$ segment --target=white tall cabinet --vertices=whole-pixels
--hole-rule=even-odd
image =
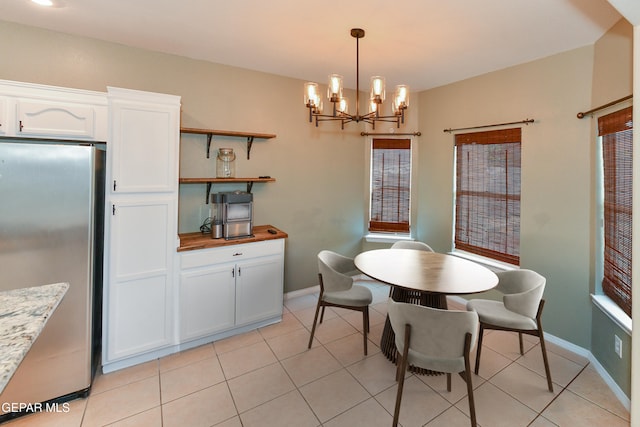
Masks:
[[[108,91],[109,115],[109,147],[108,152],[106,244],[105,259],[103,358],[103,371],[108,372],[134,363],[146,353],[172,347],[174,343],[174,259],[178,245],[177,226],[180,97],[109,87]]]

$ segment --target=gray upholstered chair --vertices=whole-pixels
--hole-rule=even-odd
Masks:
[[[330,306],[362,311],[363,317],[364,354],[367,355],[367,334],[369,330],[369,313],[368,308],[372,301],[372,292],[366,287],[355,283],[354,276],[361,274],[356,268],[352,259],[328,250],[323,250],[318,255],[319,278],[320,292],[308,347],[311,348],[320,310],[322,310],[319,323],[323,322],[325,307]]]
[[[425,243],[418,241],[396,241],[391,247],[391,249],[408,249],[421,250],[430,252],[434,252],[430,246]]]
[[[396,380],[399,381],[393,421],[393,427],[397,426],[399,417],[405,373],[409,365],[447,374],[447,390],[451,392],[451,373],[459,373],[466,382],[471,422],[472,426],[476,427],[476,420],[471,371],[470,366],[470,352],[475,342],[478,331],[478,317],[476,313],[468,311],[444,310],[413,304],[396,302],[389,298],[388,303],[388,313],[395,335],[395,340],[398,351],[398,358]]]
[[[467,304],[467,309],[478,314],[480,321],[480,328],[475,367],[475,373],[478,374],[480,362],[483,335],[484,329],[511,331],[518,332],[520,349],[520,354],[524,354],[522,333],[539,337],[549,391],[553,392],[553,387],[541,321],[542,310],[545,302],[542,298],[546,281],[544,277],[531,270],[521,269],[496,273],[499,279],[496,289],[504,295],[502,301],[498,301],[479,299],[472,299]]]

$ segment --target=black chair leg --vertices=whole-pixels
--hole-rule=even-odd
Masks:
[[[477,346],[476,357],[474,373],[478,376],[480,362],[481,352],[483,337],[484,327],[482,323],[481,322],[479,330]]]
[[[546,348],[545,341],[543,335],[543,331],[539,329],[539,335],[541,348],[547,380],[548,388],[550,392],[553,392],[553,387],[550,370],[548,358]]]
[[[314,320],[311,332],[310,339],[308,345],[308,349],[312,348],[312,344],[313,340],[319,313],[321,305],[321,303],[320,299],[319,299],[314,318]]]
[[[524,355],[523,337],[522,333],[520,332],[518,332],[519,340],[519,344],[520,354],[523,355]]]
[[[363,331],[364,349],[364,353],[365,357],[368,354],[367,349],[367,334],[369,327],[368,311],[368,307],[366,307],[362,310],[363,314]]]
[[[400,408],[401,404],[402,396],[405,374],[407,368],[409,343],[410,331],[411,326],[408,323],[405,327],[405,333],[404,350],[402,356],[399,356],[399,361],[398,359],[399,367],[396,375],[397,377],[399,373],[398,384],[398,389],[397,393],[392,426],[397,427],[398,425]]]
[[[475,404],[473,391],[472,378],[470,368],[470,359],[471,339],[472,337],[470,333],[466,333],[465,338],[464,356],[465,366],[465,376],[464,378],[467,386],[467,390],[471,422],[471,427],[476,427],[477,423],[475,409]]]

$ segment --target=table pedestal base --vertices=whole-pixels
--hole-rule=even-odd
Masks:
[[[409,290],[398,287],[392,287],[391,296],[394,301],[399,302],[411,303],[431,307],[442,309],[447,309],[446,295],[442,294],[438,294]],[[387,358],[395,364],[397,363],[398,353],[395,343],[395,335],[388,316],[387,315],[382,335],[380,345],[381,351]],[[425,375],[441,375],[442,373],[429,370],[413,366],[409,366],[409,370],[414,373]]]

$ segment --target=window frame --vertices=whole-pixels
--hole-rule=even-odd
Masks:
[[[632,124],[632,107],[628,106],[598,117],[597,122],[597,151],[598,185],[598,246],[596,268],[596,295],[592,296],[593,301],[607,313],[617,323],[628,332],[630,332],[631,316],[631,301],[632,293],[631,282],[629,277],[629,303],[627,307],[605,290],[606,262],[605,252],[607,248],[606,227],[606,200],[605,143],[605,137],[612,134],[610,125],[603,122],[615,115],[622,116],[626,115]],[[622,130],[631,130],[631,150],[633,150],[633,127]],[[631,176],[631,190],[633,187],[633,180]],[[633,170],[633,164],[630,169]]]
[[[453,252],[468,253],[473,257],[482,257],[495,262],[503,263],[509,266],[519,267],[520,261],[520,221],[522,162],[522,129],[520,127],[496,130],[471,132],[455,135],[454,158],[453,218],[452,240]],[[506,184],[509,180],[509,175],[505,180],[505,193],[499,193],[484,191],[488,197],[482,198],[481,191],[472,191],[467,188],[460,188],[461,171],[459,169],[463,160],[459,158],[460,152],[459,148],[475,145],[484,146],[496,146],[501,144],[517,144],[518,157],[516,161],[518,165],[517,174],[518,189],[516,194],[510,193]],[[468,236],[465,240],[462,235],[462,227],[459,227],[460,209],[461,204],[460,199],[462,195],[470,197],[480,198],[480,200],[494,200],[503,201],[507,204],[517,202],[517,225],[510,227],[515,231],[499,241],[508,246],[511,238],[517,245],[515,253],[510,253],[508,249],[502,250],[495,250],[490,243],[484,246],[469,242],[474,239]],[[479,220],[483,219],[483,214],[479,211]],[[505,221],[511,216],[507,213]],[[484,215],[485,219],[490,216]]]
[[[367,208],[367,224],[368,238],[372,236],[392,236],[401,238],[405,238],[411,236],[413,208],[412,210],[413,198],[413,165],[415,153],[415,143],[412,138],[375,137],[370,139],[370,144],[368,144],[369,169],[368,180],[368,186],[369,190]],[[408,222],[405,224],[401,222],[379,221],[372,221],[372,213],[374,209],[374,175],[376,170],[375,163],[375,156],[374,152],[376,143],[387,145],[391,145],[395,144],[408,146],[407,148],[397,147],[400,149],[407,149],[409,154],[408,172],[404,178],[408,178],[408,189],[404,190],[408,193],[407,211],[405,213]]]

